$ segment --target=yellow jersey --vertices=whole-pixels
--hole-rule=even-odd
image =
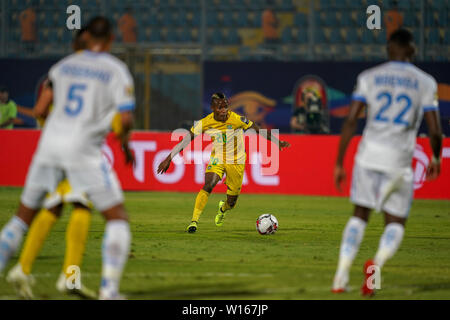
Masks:
[[[210,163],[213,164],[245,164],[246,155],[244,141],[244,131],[250,128],[253,124],[253,122],[229,110],[227,120],[223,122],[214,119],[214,112],[208,115],[195,123],[191,130],[194,135],[198,135],[204,133],[211,137],[213,144]]]

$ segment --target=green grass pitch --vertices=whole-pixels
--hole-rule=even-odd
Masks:
[[[363,279],[362,267],[366,259],[374,255],[383,229],[383,219],[381,215],[373,213],[351,272],[350,286],[352,291],[336,296],[329,291],[337,263],[340,242],[343,229],[352,211],[352,207],[347,198],[242,194],[235,209],[230,212],[220,229],[213,224],[218,202],[224,194],[212,194],[203,214],[196,234],[189,234],[184,231],[190,220],[196,194],[190,193],[126,192],[126,206],[130,215],[132,234],[132,249],[122,280],[121,291],[130,299],[296,299],[361,299],[359,289]],[[403,242],[398,252],[383,268],[381,288],[373,299],[450,299],[450,201],[414,200]],[[34,266],[33,273],[38,281],[33,290],[38,299],[72,299],[58,293],[54,286],[62,265],[65,243],[65,233],[70,207],[66,207],[62,218],[56,223]],[[97,289],[100,282],[101,260],[101,244],[105,224],[99,213],[94,212],[82,268],[82,280],[87,286]],[[0,188],[0,227],[4,225],[16,210],[21,188]],[[275,235],[260,236],[255,229],[256,218],[262,213],[272,213],[279,219],[279,230]],[[14,292],[2,277],[0,281],[0,299],[15,299]],[[8,269],[17,261],[17,254],[9,264]]]

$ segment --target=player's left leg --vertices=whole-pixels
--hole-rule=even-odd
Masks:
[[[226,201],[220,201],[218,210],[217,214],[215,218],[215,222],[216,226],[222,226],[228,211],[234,208],[237,202],[237,200],[241,191],[243,179],[245,164],[228,164],[225,166],[226,174],[227,196]]]
[[[51,229],[61,214],[63,207],[62,201],[59,204],[49,209],[42,208],[31,225],[21,252],[18,263],[22,269],[23,272],[27,275],[31,273],[34,262],[42,247],[45,240],[50,232]]]
[[[367,260],[364,266],[363,270],[365,277],[361,290],[362,295],[371,296],[374,294],[373,277],[376,271],[380,272],[385,263],[388,259],[392,258],[400,246],[404,233],[404,227],[406,222],[406,218],[397,217],[384,212],[385,216],[385,228],[380,240],[378,249],[374,259]]]
[[[364,269],[365,279],[361,289],[362,295],[373,295],[375,288],[371,282],[375,271],[381,269],[389,258],[391,258],[399,248],[404,235],[404,230],[413,198],[413,176],[412,171],[406,170],[401,176],[389,174],[385,174],[384,181],[383,189],[391,189],[387,199],[383,201],[382,208],[385,219],[385,228],[380,240],[378,249],[373,260],[369,259],[365,264]],[[396,182],[394,188],[392,188],[392,182]]]
[[[83,203],[77,202],[72,203],[74,207],[72,211],[66,231],[66,247],[64,261],[62,271],[55,286],[61,293],[67,293],[76,294],[85,299],[94,299],[97,297],[96,293],[88,288],[82,283],[80,287],[72,289],[67,288],[66,280],[72,275],[74,265],[81,270],[81,266],[86,244],[92,213],[86,198]]]
[[[47,194],[42,208],[34,220],[27,235],[18,263],[23,272],[27,275],[31,273],[34,262],[45,241],[53,226],[62,213],[63,205],[63,196],[67,188],[67,180],[63,180],[56,188],[55,192]]]

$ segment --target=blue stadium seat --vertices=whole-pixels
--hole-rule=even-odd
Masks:
[[[172,19],[171,14],[172,16],[172,11],[168,10],[163,10],[160,16],[161,17],[160,24],[165,27],[173,25],[172,24]]]
[[[307,18],[305,14],[303,13],[297,13],[294,18],[294,26],[300,27],[304,27],[307,26]]]
[[[356,29],[354,28],[348,28],[347,30],[346,28],[346,33],[345,42],[348,44],[355,44],[359,43],[359,37]]]
[[[438,18],[437,23],[439,27],[447,27],[449,24],[448,18],[450,18],[450,10],[448,9],[443,9],[438,12]]]
[[[140,28],[137,33],[137,41],[140,42],[146,42],[148,40],[150,32],[150,28]]]
[[[445,30],[444,43],[444,44],[449,45],[450,45],[450,30]]]
[[[192,40],[191,33],[189,28],[183,28],[180,33],[179,40],[182,42],[192,42]]]
[[[430,29],[428,34],[427,41],[428,44],[438,44],[441,42],[440,39],[439,29],[435,28],[431,28],[433,29]]]
[[[282,0],[281,6],[281,10],[286,11],[290,11],[294,9],[294,4],[293,6],[292,0]]]
[[[308,30],[306,29],[299,29],[297,33],[296,40],[296,42],[302,44],[306,44],[308,41]]]
[[[332,28],[330,34],[330,43],[337,44],[342,42],[342,37],[339,28]]]
[[[327,39],[323,29],[321,28],[315,30],[314,38],[314,42],[317,43],[323,43],[327,42]]]
[[[209,43],[213,45],[222,45],[224,42],[224,38],[222,33],[220,29],[215,29],[209,34],[208,39],[208,43]]]
[[[159,29],[160,28],[152,28],[151,32],[150,33],[149,41],[152,42],[160,42],[162,39]]]
[[[324,24],[325,26],[330,27],[337,27],[338,25],[337,19],[335,11],[328,11],[325,13]]]
[[[344,11],[341,11],[341,15],[340,24],[342,26],[349,27],[354,25],[354,24],[350,11],[346,10],[342,10]]]
[[[385,44],[387,41],[387,36],[386,31],[387,30],[383,29],[378,33],[377,39],[376,37],[376,42],[379,44]]]
[[[47,43],[48,41],[48,28],[39,28],[38,31],[38,42],[43,43]]]
[[[411,11],[407,11],[403,13],[404,18],[403,22],[404,26],[409,27],[413,27],[417,25],[415,14],[415,13]]]
[[[185,12],[181,10],[178,11],[178,12],[172,15],[172,24],[176,26],[183,27],[185,27],[187,24],[187,17]]]
[[[214,27],[218,25],[218,14],[214,11],[208,11],[206,15],[206,23],[207,27]]]
[[[293,42],[292,31],[291,27],[285,27],[282,32],[281,37],[281,39],[282,43],[287,44]]]
[[[153,12],[146,16],[149,18],[145,19],[145,20],[149,19],[148,20],[147,22],[143,21],[144,25],[147,25],[153,27],[159,26],[158,16],[156,12]]]
[[[229,30],[229,33],[227,39],[227,43],[234,45],[236,45],[240,44],[240,38],[238,33],[236,29],[237,28],[233,28]]]
[[[49,29],[48,38],[48,42],[52,44],[56,44],[58,41],[58,30],[54,28],[50,28],[52,29]]]
[[[224,27],[230,27],[234,25],[233,14],[231,10],[224,10],[223,13],[223,20],[222,22]]]
[[[374,44],[375,42],[374,32],[371,30],[367,29],[363,29],[362,33],[361,42],[364,44]]]
[[[198,11],[193,11],[192,16],[191,25],[195,27],[199,27],[201,24],[201,13]]]
[[[333,0],[320,0],[320,9],[328,9],[334,7],[334,5],[332,1]]]
[[[262,26],[262,11],[259,11],[254,13],[254,17],[253,26],[259,28]]]
[[[170,43],[178,42],[178,35],[175,29],[171,28],[169,29],[168,30],[166,36],[166,41]]]
[[[239,27],[246,27],[248,25],[247,20],[248,22],[247,12],[243,10],[239,10],[237,16],[237,20],[236,22]]]

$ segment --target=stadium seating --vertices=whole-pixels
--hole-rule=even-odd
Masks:
[[[64,9],[71,4],[79,4],[82,8],[82,23],[86,23],[89,18],[104,11],[116,22],[115,31],[117,40],[122,41],[116,24],[127,8],[131,8],[138,25],[138,41],[150,43],[186,43],[199,42],[202,25],[203,9],[199,0],[111,0],[107,1],[99,0],[35,0],[38,6],[37,17],[39,43],[45,45],[60,41],[70,43],[72,34],[64,30],[67,15]],[[363,1],[343,0],[319,0],[312,3],[315,9],[312,13],[314,21],[313,43],[320,46],[333,45],[333,52],[319,51],[337,57],[341,54],[345,57],[348,45],[354,55],[360,45],[383,45],[386,39],[385,30],[377,31],[369,31],[365,29],[367,15],[365,10],[369,4],[378,4],[383,11],[394,8],[392,1],[380,0]],[[207,0],[205,9],[208,53],[210,46],[236,45],[245,46],[257,46],[262,42],[261,27],[262,13],[267,7],[267,0]],[[420,1],[402,1],[398,2],[397,9],[404,15],[404,26],[411,29],[417,37],[423,18],[425,46],[449,45],[449,33],[448,28],[450,13],[450,2],[446,0],[424,0],[425,9],[422,14]],[[275,12],[280,20],[280,39],[283,47],[276,48],[280,57],[299,56],[299,53],[288,53],[296,49],[295,44],[309,44],[310,26],[310,6],[307,1],[287,0],[273,0]],[[31,4],[32,0],[8,0],[7,8],[11,13],[8,17],[8,41],[20,41],[20,32],[19,13]],[[437,58],[442,58],[444,50],[431,50]],[[244,55],[248,55],[243,48]]]

